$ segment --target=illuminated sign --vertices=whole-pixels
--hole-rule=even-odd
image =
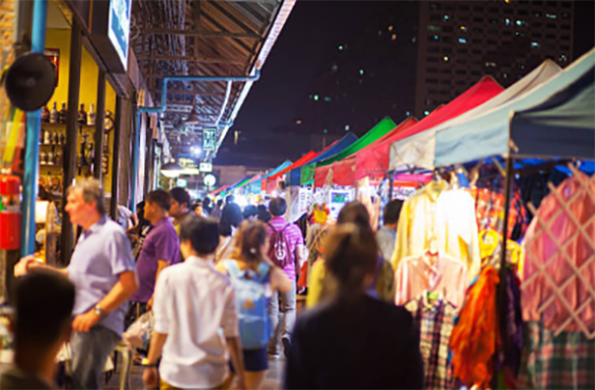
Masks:
[[[188,184],[188,180],[184,179],[177,179],[176,183],[177,187],[186,188]]]
[[[203,172],[207,173],[212,172],[213,168],[213,167],[212,163],[208,162],[201,162],[199,168],[200,172]]]
[[[111,0],[109,9],[108,30],[108,36],[121,61],[124,68],[127,69],[130,32],[131,6],[132,0]]]
[[[217,178],[212,174],[208,174],[204,176],[203,181],[204,185],[208,187],[214,187],[217,183]]]
[[[216,149],[216,136],[217,132],[215,128],[205,128],[203,130],[202,147],[203,151],[207,152],[210,151],[215,151]]]

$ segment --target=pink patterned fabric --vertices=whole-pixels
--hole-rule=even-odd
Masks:
[[[593,244],[595,240],[595,177],[590,178],[577,171],[573,176],[565,181],[542,201],[541,205],[528,230],[524,245],[525,261],[522,290],[523,321],[537,321],[542,319],[544,328],[556,331],[582,332],[592,339],[595,334],[595,319],[594,315],[595,295],[595,249]]]

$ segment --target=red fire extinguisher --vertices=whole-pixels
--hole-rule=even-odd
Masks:
[[[0,175],[0,249],[7,250],[12,250],[20,248],[21,232],[21,202],[20,181],[19,177],[12,175]]]

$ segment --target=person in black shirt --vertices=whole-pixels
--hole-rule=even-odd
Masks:
[[[423,385],[423,368],[419,347],[419,333],[413,322],[411,314],[403,308],[382,301],[369,295],[365,290],[373,278],[377,260],[378,249],[372,229],[362,224],[346,223],[334,227],[328,239],[326,249],[326,268],[338,280],[339,288],[337,295],[331,300],[302,315],[294,328],[292,345],[288,352],[288,358],[283,385],[285,389],[421,389]]]

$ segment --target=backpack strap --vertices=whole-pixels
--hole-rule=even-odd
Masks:
[[[271,268],[269,264],[263,261],[261,261],[257,269],[258,275],[257,282],[261,283],[269,276],[270,270]]]
[[[236,279],[240,278],[241,271],[235,260],[224,260],[227,271],[230,277]]]

